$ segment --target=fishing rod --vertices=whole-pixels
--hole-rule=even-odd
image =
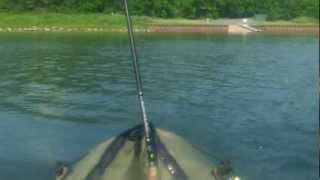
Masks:
[[[148,154],[148,158],[149,168],[151,168],[155,169],[156,163],[155,153],[153,145],[153,140],[151,134],[151,129],[146,110],[144,100],[144,96],[141,77],[140,72],[138,59],[135,41],[131,16],[130,13],[127,0],[123,0],[126,18],[127,25],[130,44],[130,47],[133,65],[134,72],[136,83],[137,90],[139,99],[141,112],[144,125],[145,136],[145,140],[147,148]]]

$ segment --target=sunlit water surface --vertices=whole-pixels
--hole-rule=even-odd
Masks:
[[[316,83],[318,64],[318,38],[307,36],[273,36],[269,35],[253,36],[181,35],[141,35],[137,37],[148,113],[151,120],[159,127],[165,128],[180,135],[207,153],[211,159],[223,159],[232,161],[236,173],[245,179],[258,180],[271,180],[287,179],[294,180],[315,179],[318,166],[316,159],[316,138],[318,114]],[[53,180],[56,161],[75,161],[97,144],[118,133],[141,122],[131,66],[126,34],[48,34],[0,34],[0,180]]]

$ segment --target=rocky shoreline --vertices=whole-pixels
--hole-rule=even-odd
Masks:
[[[154,25],[146,28],[138,28],[134,29],[135,32],[150,33],[154,32],[159,33],[207,33],[228,34],[228,25]],[[89,32],[87,33],[94,32],[114,32],[123,33],[127,32],[127,29],[123,27],[121,28],[72,28],[67,28],[54,26],[50,27],[44,27],[32,26],[30,27],[10,27],[0,28],[0,33],[3,32]],[[271,25],[265,25],[261,26],[253,26],[262,30],[262,33],[301,33],[314,34],[319,35],[319,27],[315,25],[316,26],[301,26],[279,25],[275,26]]]
[[[30,27],[12,27],[0,28],[0,32],[127,32],[127,29],[125,28],[73,28],[55,27],[57,26],[49,27],[41,27],[34,26]],[[150,32],[150,29],[135,28],[135,32]]]
[[[160,25],[156,26],[152,26],[151,28],[151,32],[168,33],[216,33],[229,34],[230,26],[233,26],[231,25]],[[251,26],[260,31],[256,32],[253,33],[277,34],[310,34],[319,35],[319,26],[317,25],[303,25],[305,26],[299,25],[300,26],[292,25],[261,25],[257,26]]]

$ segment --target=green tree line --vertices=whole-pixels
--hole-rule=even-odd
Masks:
[[[129,3],[134,14],[138,15],[167,18],[176,18],[180,17],[187,18],[232,18],[251,17],[257,14],[265,14],[269,20],[275,20],[280,19],[289,20],[298,17],[303,16],[319,18],[319,0],[236,0],[129,0]],[[33,11],[67,13],[122,13],[122,0],[0,0],[0,11],[5,12],[26,12]]]

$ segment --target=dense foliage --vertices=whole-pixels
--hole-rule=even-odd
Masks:
[[[181,17],[188,18],[202,18],[206,17],[213,18],[229,18],[250,17],[256,14],[266,14],[269,20],[284,19],[292,19],[301,16],[303,16],[319,18],[319,0],[237,0],[129,0],[129,4],[131,5],[135,15],[155,16],[165,18]],[[122,0],[0,0],[0,11],[20,12],[29,11],[42,11],[70,13],[122,13]]]

